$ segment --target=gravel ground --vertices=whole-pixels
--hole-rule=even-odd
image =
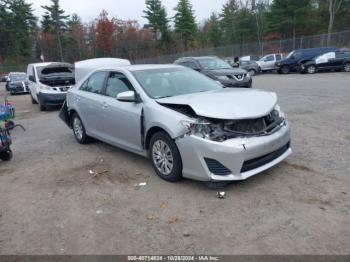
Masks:
[[[13,132],[13,145],[14,157],[12,161],[0,163],[0,254],[197,254],[201,253],[218,254],[350,254],[350,162],[350,73],[327,73],[314,75],[264,75],[255,77],[255,88],[277,91],[281,106],[289,118],[293,132],[293,155],[280,165],[246,181],[232,184],[224,189],[227,195],[225,200],[216,199],[216,191],[209,189],[202,183],[186,180],[176,184],[167,183],[156,177],[148,160],[99,142],[84,146],[76,143],[70,130],[59,120],[57,111],[39,112],[38,107],[31,104],[28,95],[9,97],[15,103],[18,115],[17,123],[23,124],[27,129],[26,133],[18,129]],[[134,187],[139,182],[148,182],[145,187]],[[88,170],[104,173],[94,177]],[[5,94],[2,84],[1,95]]]

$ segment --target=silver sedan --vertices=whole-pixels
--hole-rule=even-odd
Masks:
[[[277,104],[277,98],[274,93],[256,90],[238,89],[226,89],[216,82],[193,70],[174,65],[138,65],[99,69],[88,74],[74,87],[67,93],[67,100],[61,111],[60,116],[72,129],[78,143],[85,144],[92,137],[151,159],[156,173],[163,179],[172,182],[185,178],[211,182],[243,180],[274,166],[289,156],[292,152],[290,145],[290,128],[284,114]]]

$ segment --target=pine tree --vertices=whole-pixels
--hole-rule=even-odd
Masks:
[[[193,45],[194,40],[197,30],[197,26],[195,21],[194,12],[190,3],[189,0],[180,0],[176,8],[175,9],[176,13],[174,18],[175,26],[175,32],[180,35],[181,42],[183,43],[185,48],[187,49],[192,43]]]
[[[63,40],[63,34],[67,28],[66,21],[69,17],[68,15],[65,15],[65,10],[61,9],[59,4],[59,0],[51,0],[51,5],[49,6],[42,6],[42,8],[46,10],[44,17],[45,25],[47,29],[52,29],[55,34],[57,38],[58,47],[61,61],[63,61],[63,44],[62,46]]]
[[[223,6],[222,11],[220,15],[220,22],[226,44],[232,44],[235,42],[236,38],[236,34],[235,17],[236,13],[238,10],[238,5],[235,0],[230,0]]]
[[[168,34],[169,28],[169,24],[168,26],[169,21],[167,17],[167,13],[164,6],[163,7],[160,0],[146,0],[146,10],[143,11],[145,15],[144,18],[148,19],[149,25],[153,31],[156,39],[158,40],[162,40],[166,39],[166,35]],[[161,37],[157,36],[161,35]]]
[[[222,45],[221,33],[218,16],[214,13],[213,12],[208,22],[208,38],[211,44],[215,47]]]

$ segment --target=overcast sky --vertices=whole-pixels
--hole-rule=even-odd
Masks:
[[[142,26],[146,21],[143,17],[143,11],[145,7],[145,0],[87,0],[83,1],[73,0],[60,0],[60,4],[67,14],[77,13],[83,20],[83,22],[87,22],[97,18],[102,9],[104,9],[108,12],[110,16],[115,16],[121,19],[137,19]],[[190,0],[195,11],[197,23],[200,22],[209,17],[212,12],[220,12],[223,5],[228,0]],[[36,15],[40,17],[43,13],[42,5],[49,5],[51,1],[47,0],[27,0],[28,2],[33,3],[33,7]],[[179,0],[162,0],[163,4],[166,8],[169,16],[173,16],[174,12],[173,10]]]

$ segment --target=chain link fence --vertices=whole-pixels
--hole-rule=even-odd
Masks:
[[[327,33],[318,35],[272,41],[266,41],[259,43],[238,44],[213,48],[198,49],[179,53],[137,60],[133,61],[134,64],[149,64],[168,63],[172,63],[177,59],[181,57],[198,56],[207,56],[230,57],[239,57],[247,55],[253,55],[262,56],[271,53],[288,53],[296,49],[323,47],[327,47]],[[333,33],[331,38],[330,47],[335,47],[347,49],[350,49],[350,30],[334,33]]]
[[[265,41],[261,43],[256,43],[240,44],[211,48],[199,49],[178,53],[143,59],[134,60],[132,64],[149,64],[168,63],[172,63],[177,59],[181,57],[196,56],[204,56],[235,57],[240,57],[246,55],[255,55],[262,56],[271,53],[288,53],[295,49],[322,47],[327,47],[327,34],[321,34],[319,35],[310,36],[272,41]],[[329,46],[347,49],[350,49],[350,30],[334,33],[332,33],[331,42]],[[27,64],[19,64],[21,65],[4,66],[0,64],[0,74],[11,72],[25,72],[26,70]]]

